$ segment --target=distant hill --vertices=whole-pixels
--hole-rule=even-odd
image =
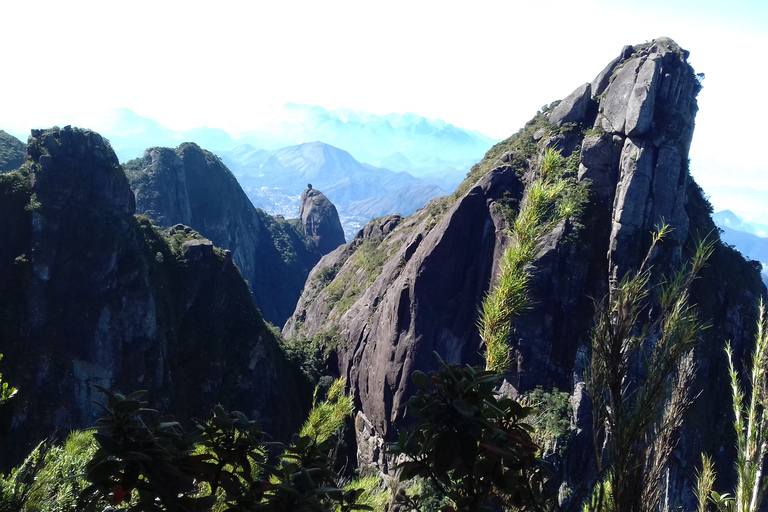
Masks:
[[[723,185],[718,185],[711,187],[705,187],[708,196],[710,201],[717,210],[729,210],[737,214],[742,219],[747,219],[749,223],[758,224],[768,228],[768,191],[757,188],[741,186]]]
[[[283,113],[284,120],[243,134],[244,139],[259,147],[270,148],[312,140],[319,140],[348,151],[357,159],[375,165],[401,171],[408,171],[419,177],[438,174],[449,177],[455,182],[454,187],[463,180],[468,169],[497,141],[478,132],[460,128],[441,120],[429,119],[414,113],[379,115],[345,109],[329,110],[322,107],[289,103],[284,106]]]
[[[768,236],[768,224],[762,224],[754,222],[748,222],[730,210],[723,210],[713,214],[713,220],[719,227],[724,228],[726,227],[730,229],[763,237]]]
[[[745,256],[754,261],[759,261],[763,265],[762,278],[768,287],[768,237],[765,236],[768,231],[768,226],[760,224],[747,222],[742,219],[729,210],[725,210],[713,214],[712,218],[716,225],[722,230],[721,239],[726,243],[734,247]]]
[[[410,214],[434,197],[445,194],[444,190],[424,179],[417,178],[406,172],[397,172],[358,162],[349,152],[321,142],[311,142],[272,151],[260,150],[248,145],[238,147],[222,154],[222,159],[234,173],[254,205],[271,213],[294,218],[298,212],[300,195],[308,183],[321,190],[338,208],[347,239],[351,239],[360,227],[371,218],[393,213]],[[373,203],[363,204],[365,200]]]
[[[194,142],[201,146],[219,151],[236,147],[239,143],[223,130],[215,128],[201,127],[180,131],[169,129],[157,121],[148,117],[142,116],[128,109],[123,108],[113,110],[99,127],[99,131],[107,137],[121,163],[142,156],[146,148],[153,147],[175,147],[184,142]]]
[[[114,109],[103,123],[96,127],[109,140],[121,162],[142,156],[144,148],[161,146],[174,147],[183,142],[193,142],[216,153],[227,152],[247,143],[254,150],[272,150],[317,140],[348,151],[359,161],[399,171],[406,171],[418,177],[431,177],[437,185],[446,190],[455,188],[464,178],[471,165],[478,161],[496,141],[478,132],[460,128],[441,120],[428,119],[413,113],[377,115],[343,109],[327,110],[322,107],[293,104],[286,104],[275,121],[246,132],[232,134],[216,128],[202,127],[186,130],[172,130],[155,120],[138,114],[128,109]],[[224,161],[235,172],[232,162]]]
[[[26,145],[20,140],[4,131],[0,130],[0,173],[9,172],[16,169],[22,165],[26,151]]]

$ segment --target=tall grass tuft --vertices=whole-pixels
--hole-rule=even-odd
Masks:
[[[539,252],[544,237],[560,222],[577,214],[584,199],[583,195],[569,193],[568,188],[573,185],[572,181],[562,176],[564,160],[557,150],[548,149],[543,158],[539,176],[529,184],[520,210],[511,228],[511,243],[502,257],[497,283],[481,304],[478,324],[481,338],[486,348],[486,369],[500,373],[509,371],[512,362],[509,344],[512,318],[520,314],[528,305],[529,268]]]
[[[300,431],[300,435],[312,438],[317,444],[321,444],[340,433],[343,427],[345,419],[354,412],[352,398],[344,393],[345,379],[340,377],[334,381],[329,389],[327,399],[321,403],[317,403],[316,398],[307,420]]]
[[[618,284],[612,285],[608,296],[598,308],[591,346],[592,352],[586,379],[587,389],[593,404],[593,439],[596,459],[601,475],[609,475],[614,508],[616,512],[657,510],[663,494],[661,484],[663,471],[676,443],[676,432],[682,424],[683,415],[693,400],[688,391],[695,372],[692,354],[704,325],[698,318],[695,308],[689,302],[689,288],[713,251],[713,243],[700,242],[694,257],[683,269],[654,287],[649,261],[657,245],[670,230],[663,223],[653,235],[652,244],[639,269],[624,276]],[[603,485],[604,477],[600,476],[599,486]]]
[[[734,424],[736,439],[737,458],[735,462],[737,481],[733,496],[726,493],[720,494],[712,490],[715,477],[711,462],[707,456],[702,453],[702,469],[698,474],[697,493],[701,504],[703,494],[721,511],[754,512],[760,510],[768,482],[765,482],[764,468],[766,456],[768,452],[768,316],[762,299],[759,306],[759,320],[748,385],[749,395],[745,392],[734,364],[732,346],[728,343],[725,350],[728,358],[733,400]],[[705,508],[700,507],[700,511],[704,512]]]

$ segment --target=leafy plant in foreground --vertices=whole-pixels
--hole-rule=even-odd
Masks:
[[[442,510],[479,511],[488,510],[488,501],[521,510],[538,509],[545,477],[544,462],[536,457],[539,449],[531,438],[532,427],[524,421],[534,410],[497,393],[498,373],[446,363],[440,360],[441,370],[427,375],[416,370],[411,378],[420,390],[404,406],[417,421],[410,433],[401,432],[398,442],[389,448],[389,455],[404,456],[405,460],[397,466],[401,481],[419,477],[429,480],[440,495],[450,498],[455,507]],[[412,509],[419,510],[420,503],[430,495],[424,495],[411,498],[399,493],[398,500]]]
[[[114,506],[121,505],[135,511],[207,511],[211,510],[242,511],[331,511],[370,510],[367,506],[356,503],[363,490],[343,490],[337,487],[338,475],[332,470],[333,460],[327,454],[332,446],[333,436],[344,416],[332,414],[329,421],[335,424],[328,428],[315,424],[310,435],[296,435],[289,446],[268,441],[257,422],[249,420],[240,412],[228,412],[218,405],[211,419],[205,422],[196,421],[193,429],[187,432],[178,422],[163,420],[157,411],[147,408],[140,392],[125,396],[100,388],[106,395],[105,416],[98,421],[99,432],[93,434],[100,447],[87,465],[87,478],[92,484],[83,491],[84,510],[95,510],[101,499],[109,498]],[[281,451],[276,459],[268,457],[270,452]]]

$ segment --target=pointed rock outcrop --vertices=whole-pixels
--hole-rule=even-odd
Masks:
[[[507,230],[547,147],[557,147],[567,159],[568,172],[576,175],[591,197],[580,217],[560,224],[547,236],[531,269],[530,290],[531,308],[513,321],[512,368],[505,376],[505,391],[516,395],[540,385],[573,393],[575,424],[561,478],[577,502],[588,487],[593,456],[588,404],[582,392],[584,363],[594,312],[593,298],[604,297],[611,283],[639,265],[649,245],[649,231],[664,219],[674,230],[653,256],[654,269],[663,273],[677,269],[689,255],[693,239],[713,232],[710,207],[688,173],[687,164],[699,85],[682,49],[670,39],[661,38],[646,44],[626,48],[588,85],[581,86],[565,100],[537,115],[518,133],[493,147],[453,196],[437,199],[390,230],[377,228],[388,224],[380,219],[367,226],[355,240],[324,257],[313,270],[295,312],[284,328],[284,335],[310,338],[320,331],[338,333],[328,360],[348,382],[359,410],[356,422],[359,464],[375,463],[387,468],[381,442],[394,439],[405,420],[402,406],[412,394],[411,371],[435,369],[434,350],[447,361],[482,365],[482,347],[476,327],[478,304],[494,285],[500,257],[511,241]],[[691,414],[701,420],[694,423],[723,431],[731,422],[720,405],[729,400],[727,385],[713,387],[702,383],[728,383],[721,340],[732,339],[738,353],[745,354],[752,341],[757,297],[764,292],[757,269],[728,247],[718,243],[709,267],[696,284],[693,301],[699,304],[702,319],[713,318],[700,347],[697,390],[704,389]],[[683,433],[680,444],[681,456],[670,464],[669,502],[688,510],[693,466],[680,461],[697,460],[702,450],[719,454],[707,434]]]
[[[233,259],[248,282],[255,301],[266,320],[281,326],[292,312],[311,268],[320,260],[321,252],[308,243],[297,222],[271,216],[253,206],[234,176],[218,157],[193,143],[185,143],[176,148],[149,148],[142,158],[126,162],[125,167],[136,196],[137,212],[147,216],[164,228],[180,223],[191,227],[213,242],[217,246],[230,251]]]
[[[335,206],[319,191],[310,186],[301,194],[300,209],[300,218],[304,232],[314,243],[320,253],[324,255],[329,253],[345,242],[344,232]]]

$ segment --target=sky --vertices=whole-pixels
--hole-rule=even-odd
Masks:
[[[696,0],[626,2],[618,0],[487,0],[289,1],[159,1],[3,0],[0,9],[0,44],[4,50],[0,86],[0,129],[26,134],[30,128],[70,124],[98,129],[113,109],[127,108],[178,130],[201,126],[218,127],[235,134],[265,125],[285,102],[358,110],[377,114],[413,112],[502,139],[514,133],[544,105],[568,95],[577,86],[592,79],[627,44],[639,44],[660,36],[670,36],[691,53],[689,63],[705,74],[691,156],[693,173],[718,208],[728,207],[724,185],[768,191],[768,161],[762,156],[763,124],[768,117],[766,55],[768,48],[768,0]],[[758,213],[742,210],[742,216],[763,215],[768,223],[768,207],[757,201]]]

